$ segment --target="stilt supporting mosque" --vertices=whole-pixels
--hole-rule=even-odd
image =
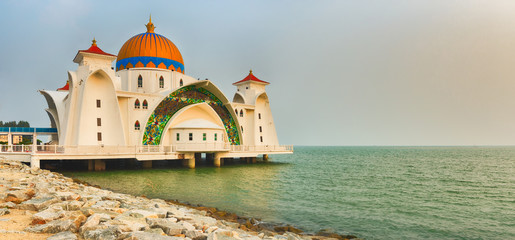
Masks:
[[[146,169],[151,169],[153,164],[154,163],[150,160],[151,161],[143,161],[143,168]]]

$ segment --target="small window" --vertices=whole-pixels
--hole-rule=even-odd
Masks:
[[[217,141],[217,133],[215,133],[214,136],[214,141]]]
[[[243,126],[241,126],[241,132],[243,132]]]
[[[162,75],[159,79],[159,88],[164,88],[164,79]]]
[[[249,87],[246,87],[247,90]]]
[[[262,114],[258,113],[258,119],[261,119],[261,115]]]
[[[243,112],[244,111],[240,110],[240,117],[243,117]]]
[[[205,133],[203,133],[203,141],[206,141],[207,137],[207,134]]]
[[[102,133],[101,132],[97,132],[97,139],[98,141],[102,141]]]
[[[141,74],[140,76],[139,74],[138,79],[137,85],[138,83],[138,88],[142,88],[143,86],[143,80]]]
[[[264,137],[260,136],[260,141],[263,142],[263,138]]]
[[[262,132],[262,126],[259,126],[259,131]]]
[[[98,108],[102,107],[101,106],[101,100],[97,99],[96,102],[97,109]]]
[[[148,104],[147,100],[144,100],[142,105],[143,107],[143,109],[148,109]]]
[[[139,99],[136,99],[136,100],[134,104],[135,109],[140,109],[140,103]]]
[[[97,126],[101,126],[101,118],[97,118]]]
[[[134,127],[135,130],[140,130],[140,122],[138,121],[136,121]]]
[[[184,86],[183,85],[183,81],[184,80],[180,79],[180,87]]]
[[[189,141],[192,141],[193,139],[193,133],[189,133]]]
[[[176,140],[179,141],[180,141],[180,133],[177,133],[176,136]]]

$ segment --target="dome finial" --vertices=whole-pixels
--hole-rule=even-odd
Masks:
[[[147,27],[147,32],[150,33],[154,33],[155,26],[154,25],[151,20],[151,13],[150,15],[148,24],[144,25]]]
[[[92,46],[97,46],[96,42],[98,41],[95,40],[95,36],[92,41]]]
[[[252,75],[253,73],[252,74],[252,69],[250,69],[249,74]]]

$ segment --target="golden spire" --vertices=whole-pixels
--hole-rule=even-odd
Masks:
[[[148,24],[144,25],[147,27],[147,33],[154,33],[155,26],[154,25],[151,20],[151,14],[149,20]]]
[[[96,42],[97,42],[95,39],[95,37],[92,41],[92,46],[97,46]]]
[[[249,74],[252,75],[252,69],[250,69]]]

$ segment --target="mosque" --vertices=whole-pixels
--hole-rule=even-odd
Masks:
[[[246,77],[232,84],[236,87],[232,101],[211,81],[198,79],[185,74],[185,66],[181,53],[174,43],[167,38],[154,32],[155,27],[151,19],[146,25],[147,31],[132,37],[123,44],[117,56],[101,50],[94,39],[88,50],[79,50],[73,61],[79,65],[76,71],[68,71],[68,80],[64,86],[55,91],[39,90],[49,104],[46,111],[50,119],[51,127],[57,129],[57,134],[53,135],[50,145],[63,146],[62,154],[83,158],[100,159],[91,163],[93,168],[103,168],[101,159],[112,158],[133,158],[142,161],[182,159],[186,166],[194,167],[196,158],[203,152],[207,158],[212,158],[216,167],[222,165],[224,158],[254,159],[261,154],[265,160],[269,154],[293,153],[293,147],[279,145],[266,88],[270,83],[259,79],[250,71]],[[45,159],[43,153],[37,159]],[[113,68],[112,61],[117,61]]]

